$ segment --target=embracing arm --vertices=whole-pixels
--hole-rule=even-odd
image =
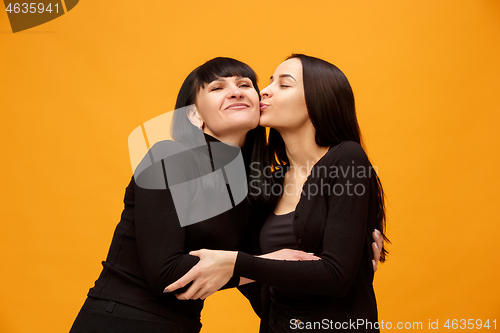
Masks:
[[[141,188],[135,184],[136,200],[136,210],[135,223],[137,244],[140,262],[145,276],[151,288],[155,294],[162,294],[165,283],[174,281],[185,273],[199,261],[198,258],[184,253],[183,249],[184,245],[185,232],[179,223],[174,205],[169,190],[153,190]]]
[[[328,215],[324,230],[322,253],[316,254],[323,260],[313,261],[277,261],[259,258],[240,252],[237,257],[235,264],[234,274],[238,275],[290,291],[338,296],[342,296],[347,293],[358,271],[366,240],[371,188],[373,179],[368,177],[357,177],[350,172],[345,173],[339,172],[338,177],[331,178],[329,185],[332,190],[336,186],[344,189],[343,195],[336,195],[332,193],[328,201]],[[359,145],[345,142],[338,150],[333,160],[334,164],[340,169],[350,167],[360,167],[369,168],[370,164],[363,150]],[[364,193],[360,195],[347,195],[347,187],[353,190],[354,186],[364,189]]]
[[[313,261],[309,258],[294,258],[307,261],[288,261],[295,259],[284,256],[273,257],[274,255],[257,258],[242,252],[203,250],[193,253],[201,258],[201,262],[179,280],[168,287],[171,291],[184,286],[191,281],[195,281],[186,293],[177,296],[181,299],[195,299],[199,294],[198,289],[204,289],[208,295],[216,289],[206,284],[216,285],[233,275],[237,275],[286,290],[306,293],[342,296],[347,293],[359,269],[364,251],[369,251],[368,217],[370,200],[373,193],[370,192],[374,179],[365,177],[357,178],[349,172],[330,179],[329,187],[340,186],[346,188],[362,184],[362,195],[331,195],[328,202],[328,214],[323,234],[323,250],[318,256],[323,260]],[[370,164],[362,148],[354,143],[345,143],[344,150],[333,157],[331,163],[339,168],[358,167],[370,168]],[[379,245],[372,244],[374,260],[373,268],[366,271],[371,275],[376,268],[382,246],[382,238],[379,232],[375,231],[371,234]]]
[[[147,281],[155,295],[163,295],[164,287],[178,279],[198,263],[199,258],[185,253],[185,227],[181,227],[178,217],[178,213],[169,189],[146,189],[134,183],[135,197],[135,232],[140,263]],[[142,173],[139,177],[147,176],[147,172],[156,173],[163,177],[163,167],[159,161]],[[189,194],[187,188],[182,192],[176,192],[176,196],[187,202],[189,201]],[[237,287],[239,279],[234,277],[226,287]]]

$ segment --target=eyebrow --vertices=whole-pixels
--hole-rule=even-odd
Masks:
[[[290,74],[283,74],[279,75],[279,78],[282,78],[289,77],[296,81],[296,79]],[[272,77],[271,75],[270,80],[273,80],[273,76]]]
[[[227,77],[218,77],[218,78],[210,82],[218,81],[222,82],[223,80],[224,82]],[[241,76],[236,76],[236,80],[249,79],[250,81],[250,78]]]

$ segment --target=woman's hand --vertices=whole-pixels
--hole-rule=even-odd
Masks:
[[[193,284],[183,293],[175,295],[179,300],[200,299],[204,299],[216,292],[229,281],[233,274],[235,262],[236,262],[237,252],[231,251],[225,251],[201,249],[202,250],[192,251],[188,254],[200,257],[200,261],[194,266],[183,276],[179,279],[165,288],[164,292],[172,292],[185,286],[193,280]]]
[[[262,255],[257,257],[268,259],[279,260],[293,260],[297,261],[316,260],[322,259],[316,256],[311,253],[307,253],[303,251],[298,250],[287,249],[283,249]]]
[[[280,250],[276,251],[262,255],[256,256],[264,259],[281,260],[294,260],[299,261],[304,260],[302,261],[311,260],[319,260],[322,259],[316,256],[311,253],[307,253],[299,250],[285,249]],[[256,281],[249,279],[244,277],[240,277],[240,286],[246,284],[251,283]]]
[[[381,251],[383,247],[383,239],[379,230],[375,229],[373,233],[372,234],[374,241],[372,244],[373,253],[374,257],[372,261],[374,272],[376,272],[380,258]]]

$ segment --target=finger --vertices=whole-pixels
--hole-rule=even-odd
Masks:
[[[311,252],[307,252],[309,253],[305,253],[309,256],[309,259],[306,260],[321,260],[321,258],[317,256],[313,255],[315,254]]]
[[[194,300],[197,299],[201,298],[203,295],[209,292],[209,289],[207,288],[201,288],[190,298]]]
[[[214,293],[210,293],[208,292],[206,293],[199,298],[203,300],[204,300],[208,297],[212,295]]]
[[[321,260],[321,258],[317,256],[313,255],[306,255],[308,256],[303,256],[305,257],[300,260],[313,260],[313,261],[317,260]]]
[[[378,267],[378,263],[376,262],[374,261],[376,260],[372,260],[372,263],[374,272],[376,272]]]
[[[380,259],[381,250],[378,246],[376,242],[373,242],[372,244],[373,256],[373,260],[375,260],[377,265]]]
[[[186,287],[185,286],[196,278],[198,274],[196,270],[192,269],[195,267],[193,267],[184,275],[176,281],[171,284],[165,288],[163,292],[166,293],[172,292],[180,288]]]
[[[383,248],[383,242],[384,240],[380,231],[376,229],[375,228],[374,235],[374,239],[378,246],[380,250],[381,249]]]
[[[195,251],[191,251],[190,250],[189,255],[200,257],[201,255],[201,250],[193,250]]]
[[[185,294],[186,293],[179,293],[181,294],[177,294],[175,295],[177,299],[182,300],[187,300]]]
[[[202,286],[196,281],[183,293],[175,295],[180,300],[185,300],[194,299],[193,296],[199,291]]]

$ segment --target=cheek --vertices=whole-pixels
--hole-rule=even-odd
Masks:
[[[297,116],[300,112],[302,105],[300,97],[297,94],[289,92],[284,92],[278,96],[277,101],[276,99],[277,108],[280,114],[286,114],[292,116]]]
[[[249,99],[253,105],[253,106],[257,106],[257,108],[260,108],[259,103],[260,103],[260,99],[259,96],[255,90],[253,92],[247,95]]]
[[[252,113],[255,116],[260,117],[260,99],[258,94],[254,89],[253,93],[251,93],[247,95],[253,106]]]
[[[291,96],[289,100],[289,104],[290,110],[293,110],[294,115],[300,118],[307,117],[308,117],[307,109],[304,96],[301,94],[293,94],[293,96]]]
[[[288,127],[295,127],[299,126],[305,122],[309,117],[305,103],[302,96],[295,94],[282,95],[284,96],[279,100],[278,111],[275,116],[281,118],[280,122],[281,122]]]
[[[203,119],[207,124],[211,123],[215,123],[220,120],[220,111],[219,113],[220,102],[214,97],[210,97],[212,98],[207,98],[201,99],[198,105],[197,106],[199,112]]]

